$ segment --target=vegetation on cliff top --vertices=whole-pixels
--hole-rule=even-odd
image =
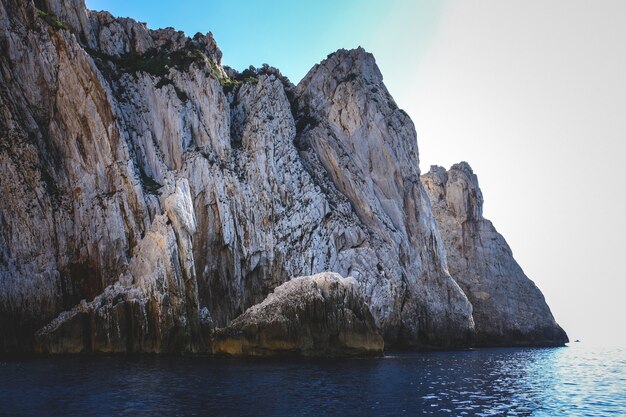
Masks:
[[[56,30],[64,29],[67,30],[72,30],[71,26],[59,20],[59,19],[56,15],[37,8],[36,10],[37,16],[41,18],[52,27]]]

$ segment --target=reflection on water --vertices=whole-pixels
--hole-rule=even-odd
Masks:
[[[135,416],[242,415],[417,415],[484,416],[499,415],[522,416],[591,416],[626,415],[626,349],[588,349],[579,343],[567,348],[539,349],[487,349],[465,352],[391,354],[381,359],[319,360],[219,360],[202,357],[71,357],[0,361],[0,415],[22,416],[94,416],[131,415]]]

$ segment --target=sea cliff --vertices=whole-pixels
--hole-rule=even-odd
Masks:
[[[151,30],[142,23],[86,9],[83,0],[0,0],[0,322],[0,352],[214,352],[217,335],[242,324],[247,312],[292,278],[332,272],[351,279],[350,295],[321,305],[357,312],[363,323],[334,323],[327,337],[338,337],[338,329],[364,331],[368,340],[377,340],[370,332],[381,335],[387,348],[425,349],[514,344],[563,344],[568,338],[555,322],[540,292],[520,271],[502,239],[484,251],[478,242],[468,242],[465,251],[481,252],[462,261],[452,245],[461,229],[474,228],[480,236],[494,233],[480,216],[457,213],[456,183],[429,174],[421,179],[414,123],[389,95],[373,56],[362,49],[336,51],[312,69],[297,86],[269,65],[239,72],[221,65],[221,53],[211,33],[190,38],[172,28]],[[482,262],[508,265],[503,275],[477,274]],[[514,293],[500,292],[486,300],[480,295],[500,280]],[[529,328],[541,328],[541,336],[514,325],[521,311]],[[328,313],[313,316],[317,321],[339,316]],[[476,212],[481,204],[473,203],[464,209]],[[470,176],[469,191],[479,194]],[[467,282],[484,279],[477,288]]]

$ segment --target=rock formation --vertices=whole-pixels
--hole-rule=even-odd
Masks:
[[[191,238],[196,229],[188,182],[184,179],[179,179],[174,187],[174,192],[165,199],[165,213],[154,218],[150,229],[139,243],[125,273],[90,302],[82,301],[69,311],[64,312],[36,333],[35,351],[49,353],[76,353],[163,352],[198,351],[200,342],[197,282],[193,264]]]
[[[434,214],[438,222],[445,247],[450,273],[459,284],[472,303],[476,332],[476,344],[486,346],[560,345],[568,341],[566,334],[556,323],[542,294],[532,281],[528,279],[513,257],[511,250],[504,239],[496,230],[490,221],[482,217],[483,197],[475,174],[467,163],[463,162],[452,166],[447,172],[443,167],[434,166],[421,178],[431,199]]]
[[[296,87],[271,66],[239,72],[221,66],[221,54],[211,34],[189,37],[172,29],[150,30],[142,23],[86,9],[82,0],[0,0],[0,10],[0,290],[0,351],[193,352],[208,351],[209,328],[223,327],[291,278],[329,271],[353,277],[388,347],[447,348],[470,345],[475,328],[470,301],[448,272],[444,246],[420,177],[415,130],[410,118],[392,101],[372,56],[361,49],[337,52],[318,64]]]
[[[343,278],[335,273],[323,273],[312,276],[295,278],[279,286],[261,303],[250,308],[234,320],[224,329],[218,329],[215,333],[215,339],[212,344],[212,352],[236,356],[241,355],[266,356],[280,354],[296,354],[306,356],[319,356],[382,355],[384,344],[382,336],[378,332],[372,316],[359,291],[357,282],[352,278]]]

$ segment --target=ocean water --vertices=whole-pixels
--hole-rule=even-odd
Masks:
[[[108,357],[68,357],[0,360],[0,415],[5,416],[269,416],[328,416],[332,415],[369,416],[431,415],[436,416],[626,416],[626,349],[591,348],[575,343],[569,347],[534,349],[482,349],[458,352],[418,353],[389,353],[384,358],[336,360],[238,360],[201,357],[116,356]]]

